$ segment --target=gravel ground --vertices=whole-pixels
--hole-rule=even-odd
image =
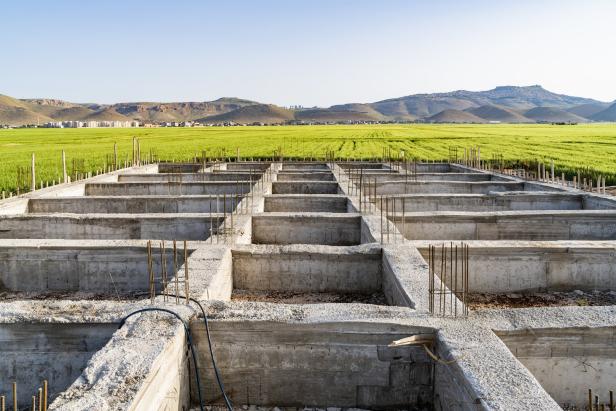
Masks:
[[[233,301],[268,302],[290,304],[304,304],[327,303],[358,303],[378,305],[387,305],[385,296],[382,292],[378,292],[370,294],[344,293],[311,293],[299,292],[277,291],[259,291],[235,289],[232,294],[231,299]]]
[[[114,300],[129,301],[147,298],[143,292],[133,293],[97,293],[75,292],[0,292],[0,301],[7,302],[19,300],[64,300],[73,301],[84,300],[93,301]]]
[[[594,291],[586,292],[578,290],[564,292],[552,292],[521,294],[514,293],[506,294],[490,294],[482,293],[470,294],[467,298],[469,305],[472,310],[476,310],[496,308],[517,308],[540,307],[569,306],[599,306],[616,305],[616,291]]]
[[[306,407],[302,408],[290,407],[272,407],[258,406],[252,405],[250,406],[245,405],[237,406],[233,407],[237,410],[252,411],[371,411],[357,408],[341,408],[337,407],[317,408],[312,408]],[[210,411],[227,411],[227,407],[215,406],[205,406],[205,410]],[[189,411],[200,411],[200,407],[194,407]],[[403,411],[402,409],[397,411]]]

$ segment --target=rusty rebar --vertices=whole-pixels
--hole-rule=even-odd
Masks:
[[[186,305],[188,305],[190,300],[189,287],[189,270],[188,255],[187,242],[188,241],[184,240],[184,269],[185,267],[184,274],[185,295],[186,301]]]
[[[166,302],[167,300],[167,282],[168,284],[167,278],[167,274],[165,248],[165,243],[163,239],[160,243],[160,247],[161,269],[161,273],[162,291],[164,295],[163,296],[163,301]]]
[[[177,241],[173,239],[173,262],[174,274],[175,280],[174,278],[175,288],[175,300],[176,304],[179,304],[179,283],[178,272],[177,251]]]

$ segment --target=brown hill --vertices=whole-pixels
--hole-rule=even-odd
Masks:
[[[217,124],[227,122],[232,122],[240,124],[249,124],[259,122],[269,124],[281,124],[294,119],[294,115],[293,111],[273,105],[260,104],[249,105],[226,113],[208,117],[198,120],[206,124]]]
[[[494,105],[485,105],[480,107],[464,110],[488,121],[497,121],[505,123],[531,123],[535,121],[525,117],[519,113],[511,109]]]
[[[524,116],[528,118],[532,119],[538,122],[587,122],[588,120],[584,118],[571,113],[564,110],[553,107],[537,107],[524,112]]]
[[[609,108],[610,103],[604,103],[596,100],[553,93],[538,86],[521,87],[506,86],[484,91],[473,91],[459,90],[445,93],[417,94],[365,104],[345,104],[322,108],[288,110],[284,108],[237,98],[222,98],[214,101],[194,102],[139,102],[104,105],[93,103],[79,104],[53,99],[29,99],[19,100],[0,95],[0,122],[15,125],[70,120],[123,120],[134,119],[147,122],[176,122],[206,119],[216,122],[232,121],[244,123],[249,122],[275,123],[292,120],[324,122],[395,121],[479,122],[494,121],[518,123],[530,121],[535,122],[582,122],[589,118],[598,121],[612,121],[614,117]]]
[[[211,116],[223,114],[248,106],[259,104],[249,100],[234,98],[222,98],[217,100],[209,102],[187,102],[165,103],[150,102],[120,103],[112,106],[118,113],[131,118],[143,121],[161,122],[166,121],[183,121],[200,119]]]
[[[16,126],[26,124],[40,124],[53,120],[44,114],[33,111],[29,104],[20,100],[4,95],[0,95],[0,124],[6,124]]]
[[[88,115],[82,121],[127,121],[132,119],[119,113],[112,107],[106,108]]]
[[[603,121],[612,122],[616,121],[616,103],[614,103],[606,109],[592,116],[592,119],[596,121]]]
[[[575,106],[567,109],[566,111],[585,118],[590,119],[595,115],[607,109],[611,105],[608,103],[589,103]]]
[[[564,95],[550,92],[537,85],[524,87],[508,86],[497,87],[491,90],[483,91],[471,91],[461,90],[443,93],[419,94],[385,100],[370,104],[377,110],[386,116],[390,114],[389,108],[394,107],[399,111],[400,106],[393,103],[403,102],[409,114],[420,118],[432,116],[444,110],[462,110],[489,105],[494,105],[515,110],[528,110],[535,107],[545,107],[568,108],[578,105],[600,103],[596,100]]]
[[[350,103],[352,104],[336,105],[329,107],[329,110],[336,112],[348,112],[366,119],[369,119],[377,121],[380,120],[386,120],[386,116],[381,113],[368,104]]]
[[[426,122],[439,123],[485,123],[485,120],[471,113],[465,111],[457,110],[450,110],[444,110],[439,113],[435,115],[425,119]]]
[[[57,121],[82,121],[86,119],[90,116],[95,114],[94,111],[82,106],[76,106],[53,111],[55,112],[50,113],[50,117]]]
[[[400,100],[394,100],[390,101],[385,101],[377,103],[372,103],[371,106],[377,111],[388,118],[395,121],[413,121],[419,118],[418,116],[410,113],[404,101]]]
[[[79,120],[78,116],[84,117],[89,114],[93,113],[93,111],[82,105],[68,102],[63,100],[51,99],[21,99],[20,101],[26,103],[31,110],[44,115],[55,120],[63,121],[64,120]]]
[[[384,120],[385,117],[368,105],[360,104],[348,104],[346,105],[340,105],[327,108],[308,109],[297,111],[295,114],[295,119],[303,121],[326,122],[363,121],[373,121]]]

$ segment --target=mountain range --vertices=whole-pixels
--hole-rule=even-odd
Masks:
[[[355,103],[336,105],[326,108],[288,108],[237,98],[222,98],[213,101],[197,102],[140,102],[111,104],[75,103],[54,99],[18,99],[0,94],[0,124],[14,125],[39,124],[56,121],[125,120],[137,120],[150,123],[196,121],[206,124],[232,123],[243,124],[259,123],[270,124],[294,123],[381,122],[483,123],[495,122],[512,123],[522,123],[616,121],[616,102],[603,102],[592,99],[553,93],[537,85],[524,87],[502,86],[486,91],[469,91],[461,90],[443,93],[417,94],[370,103]]]

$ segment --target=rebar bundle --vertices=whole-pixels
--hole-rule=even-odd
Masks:
[[[469,246],[464,243],[456,244],[452,243],[448,246],[444,243],[439,246],[430,244],[428,252],[429,278],[429,310],[432,315],[441,316],[450,316],[455,317],[468,315],[467,296],[468,292],[469,256]]]

